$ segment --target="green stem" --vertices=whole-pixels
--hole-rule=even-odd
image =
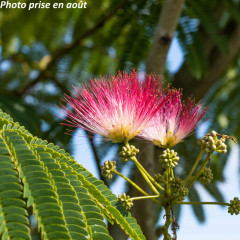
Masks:
[[[156,198],[160,196],[158,195],[154,195],[150,196],[146,196],[134,197],[130,199],[134,201],[135,200],[149,199]]]
[[[161,191],[164,191],[164,188],[161,185],[160,186],[138,161],[135,157],[132,158],[133,162],[134,162],[143,176],[145,178],[144,175],[152,182],[150,182],[154,189],[155,188],[155,190],[153,190],[156,193],[155,190],[158,192],[155,187],[153,185],[154,184],[156,187],[158,187]],[[148,181],[145,179],[146,181]]]
[[[212,155],[212,153],[208,153],[208,154],[201,167],[196,174],[191,180],[188,184],[187,186],[188,188],[193,184],[195,180],[197,180],[202,171],[206,166]]]
[[[171,172],[172,174],[171,168],[167,168],[166,171],[166,190],[165,192],[168,198],[169,197],[171,196],[170,182]]]
[[[179,202],[176,204],[187,205],[199,205],[203,204],[208,205],[219,205],[228,206],[232,205],[230,203],[218,202]]]
[[[184,185],[189,181],[191,177],[199,162],[202,158],[202,156],[204,152],[204,151],[202,148],[192,168],[186,179],[184,181]]]
[[[147,196],[151,196],[141,188],[135,183],[128,178],[122,174],[115,170],[113,171],[112,172],[120,176],[126,180],[127,181],[140,192],[144,195]],[[159,204],[161,204],[161,202],[157,200],[153,199],[151,200]],[[159,193],[158,196],[159,198]]]
[[[151,179],[150,179],[157,188],[164,192],[165,189],[159,184],[151,177]]]
[[[145,173],[137,163],[136,165],[140,172],[143,177],[153,191],[154,193],[160,195],[160,194],[149,179]]]
[[[122,174],[115,170],[112,171],[112,172],[120,176],[126,180],[127,181],[133,186],[140,192],[144,195],[147,196],[149,196],[149,194],[147,193],[136,184],[128,178]]]
[[[170,234],[168,232],[169,227],[172,221],[170,213],[170,208],[169,206],[165,207],[166,217],[166,219],[165,224],[163,228],[164,240],[166,240],[170,239],[169,236],[170,238]]]
[[[174,175],[173,168],[170,169],[171,175],[172,180],[174,177]]]

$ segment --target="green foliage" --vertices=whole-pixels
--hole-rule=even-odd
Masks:
[[[118,202],[117,198],[102,182],[98,180],[82,166],[75,161],[71,156],[58,146],[33,136],[23,127],[16,123],[6,114],[0,111],[0,168],[1,173],[0,196],[0,209],[1,213],[0,224],[0,232],[2,239],[31,239],[28,209],[31,208],[41,234],[42,239],[104,239],[108,240],[112,239],[109,235],[104,218],[106,218],[112,223],[117,222],[125,232],[132,239],[145,239],[140,228],[129,212]]]

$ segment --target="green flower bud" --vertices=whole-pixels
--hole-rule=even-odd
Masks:
[[[188,188],[184,187],[183,184],[183,180],[179,178],[175,178],[171,180],[171,186],[173,199],[174,198],[178,199],[176,200],[179,201],[183,201],[188,194],[189,192]]]
[[[164,180],[164,176],[159,173],[156,174],[155,173],[153,177],[156,182],[162,183]]]
[[[228,208],[228,213],[232,214],[231,215],[235,214],[238,215],[240,211],[240,201],[238,197],[235,197],[234,199],[230,201],[230,206]]]
[[[204,184],[208,184],[212,181],[213,177],[213,174],[210,168],[205,167],[199,177],[198,180]]]
[[[131,198],[129,197],[131,196],[129,196],[124,193],[123,194],[118,196],[118,200],[122,202],[124,206],[124,208],[125,206],[127,210],[128,208],[128,210],[133,206],[133,202]]]
[[[107,178],[110,179],[112,179],[112,171],[116,170],[116,161],[112,161],[108,160],[109,161],[105,161],[103,166],[101,166],[102,171],[102,175]]]
[[[172,168],[178,165],[179,156],[178,158],[177,153],[178,152],[174,152],[174,150],[167,149],[162,152],[164,153],[160,155],[159,160],[162,165],[164,168],[168,168],[170,167]]]
[[[136,156],[137,153],[139,153],[139,151],[135,146],[127,144],[126,146],[122,147],[121,151],[119,153],[120,158],[122,162],[128,162],[131,158]]]
[[[224,143],[226,139],[226,137],[228,137],[229,136],[217,134],[215,131],[210,132],[212,133],[208,133],[201,139],[200,139],[198,143],[199,143],[206,153],[210,153],[215,151],[221,153],[226,153],[227,151],[227,145]],[[218,136],[220,136],[220,139],[218,139]]]

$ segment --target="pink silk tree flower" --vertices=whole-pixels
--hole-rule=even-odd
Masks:
[[[64,101],[67,105],[61,105],[63,111],[68,119],[66,125],[87,130],[93,133],[101,135],[114,142],[127,142],[142,132],[146,125],[155,114],[160,107],[159,101],[162,102],[163,96],[166,93],[163,90],[163,84],[160,80],[160,78],[153,75],[146,75],[142,81],[139,79],[138,74],[134,70],[129,74],[120,71],[116,76],[102,77],[99,79],[90,80],[90,83],[86,83],[78,88],[74,88],[76,92],[73,96],[65,95]]]
[[[182,91],[174,89],[165,97],[165,101],[164,103],[156,114],[151,120],[148,125],[139,136],[149,141],[153,142],[153,144],[163,148],[172,147],[183,140],[186,137],[196,128],[199,122],[205,114],[206,110],[200,103],[196,104],[190,97],[186,103],[182,99]]]

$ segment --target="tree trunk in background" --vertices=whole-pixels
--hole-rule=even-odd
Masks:
[[[149,56],[146,63],[146,72],[149,73],[153,72],[159,75],[163,75],[165,68],[167,54],[173,37],[175,32],[184,2],[184,0],[166,0],[163,5],[154,37],[152,46],[149,53]],[[150,200],[144,200],[140,201],[135,201],[132,210],[132,214],[137,220],[140,225],[145,236],[147,240],[157,240],[158,237],[155,231],[154,212],[154,203]],[[151,143],[150,145],[139,141],[136,146],[141,149],[140,156],[139,160],[141,163],[150,174],[154,174],[155,164],[154,147]],[[110,233],[114,240],[123,240],[128,238],[124,235],[119,227],[114,225],[115,226],[109,226]],[[151,194],[151,189],[146,183],[137,169],[135,169],[134,180],[137,184]],[[137,190],[131,187],[130,188],[128,194],[131,196],[137,196],[138,194]]]
[[[174,36],[177,25],[181,12],[185,0],[166,0],[163,5],[160,15],[158,23],[154,37],[152,46],[150,50],[146,65],[146,70],[148,73],[153,72],[159,75],[163,75],[165,68],[167,54],[172,40]]]
[[[165,68],[167,54],[173,37],[175,32],[184,2],[184,0],[166,0],[163,5],[154,37],[152,46],[150,50],[146,65],[146,72],[149,73],[153,72],[159,75],[163,75]],[[135,201],[134,206],[132,210],[133,215],[137,220],[140,225],[145,236],[147,240],[154,240],[159,239],[155,231],[154,212],[154,203],[150,200]],[[138,148],[141,149],[139,161],[152,176],[155,170],[155,160],[154,147],[151,143],[150,145],[140,141],[136,144]],[[151,193],[151,190],[136,168],[135,170],[134,181],[140,186],[148,192]],[[130,196],[135,196],[138,194],[136,189],[131,189]]]

